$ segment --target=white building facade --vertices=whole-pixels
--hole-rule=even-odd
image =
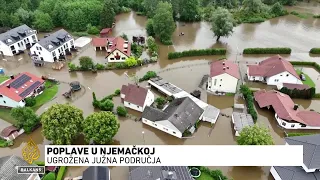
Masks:
[[[174,126],[167,120],[165,120],[154,122],[149,120],[145,118],[142,118],[142,121],[143,123],[153,127],[164,132],[169,134],[178,138],[182,138],[182,136],[183,134]]]
[[[231,93],[235,93],[237,89],[237,87],[238,79],[226,73],[224,73],[210,78],[209,76],[208,85],[208,91],[214,92],[218,91],[219,92]]]
[[[120,51],[117,49],[116,48],[113,52],[109,52],[111,53],[106,57],[106,59],[108,62],[109,63],[125,62],[128,57],[129,59],[129,56],[128,56],[124,53]],[[109,51],[111,51],[111,49],[106,50]]]
[[[124,106],[131,109],[141,112],[143,112],[143,111],[146,106],[151,106],[149,105],[153,104],[155,96],[154,95],[149,89],[148,91],[143,106],[135,104],[134,102],[129,102],[124,100]],[[126,94],[121,94],[121,98],[125,99]]]

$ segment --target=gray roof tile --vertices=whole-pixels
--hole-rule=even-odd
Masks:
[[[195,180],[190,176],[188,168],[189,167],[183,166],[142,166],[140,167],[129,167],[129,180],[178,180]],[[169,172],[173,172],[172,173],[171,179],[169,176],[168,178]]]
[[[40,39],[38,42],[42,47],[46,48],[50,52],[56,49],[61,46],[61,44],[70,40],[74,38],[68,33],[68,32],[63,29],[59,29],[61,30],[54,32],[55,33],[49,35],[48,37]],[[49,49],[49,45],[53,46]]]
[[[13,155],[14,156],[9,156],[1,157],[0,160],[0,176],[1,180],[24,180],[28,179],[30,175],[28,174],[17,174],[16,166],[30,166],[30,164],[29,164],[21,158]]]
[[[306,173],[302,167],[298,167],[280,166],[276,166],[274,167],[276,171],[282,180],[320,180],[320,173],[319,171],[312,173]]]
[[[90,166],[92,167],[88,167],[83,173],[83,175],[82,179],[85,180],[109,180],[109,176],[110,171],[108,167],[104,166]]]
[[[29,36],[33,34],[35,34],[35,30],[34,32],[31,28],[24,24],[24,25],[19,26],[8,31],[4,33],[0,34],[0,41],[1,41],[9,46],[9,45],[13,44],[27,36]],[[6,41],[9,39],[11,39],[11,42]],[[25,34],[25,35],[22,34],[26,33]]]

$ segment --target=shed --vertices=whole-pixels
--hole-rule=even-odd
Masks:
[[[202,116],[202,120],[205,121],[210,122],[212,124],[216,123],[217,120],[220,113],[220,110],[214,107],[215,106],[208,105],[204,110],[204,112]]]
[[[1,131],[0,133],[0,137],[7,140],[12,140],[16,138],[19,134],[19,131],[15,126],[11,125],[12,126],[8,126]]]
[[[70,83],[70,88],[71,86],[72,91],[77,91],[81,89],[81,86],[79,81],[74,81]]]
[[[78,48],[82,48],[91,42],[92,39],[88,37],[81,37],[77,39],[76,39],[74,43],[75,47]]]
[[[241,113],[237,112],[233,112],[232,117],[232,121],[234,125],[235,135],[235,136],[239,136],[242,129],[247,126],[253,126],[254,124],[254,122],[252,116],[249,114]]]
[[[104,37],[103,38],[110,36],[108,35],[111,35],[112,32],[112,28],[105,28],[101,30],[100,33],[100,37]]]

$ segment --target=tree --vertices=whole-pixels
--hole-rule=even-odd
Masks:
[[[23,24],[26,24],[31,25],[31,24],[33,20],[33,13],[30,11],[28,11],[20,7],[16,12],[15,14]]]
[[[111,113],[113,112],[107,112],[101,111],[103,112],[96,112],[88,116],[83,123],[83,132],[85,136],[86,141],[88,142],[92,139],[95,143],[102,144],[107,144],[111,143],[113,138],[116,134],[117,133],[120,126],[120,125],[117,119],[114,114]]]
[[[155,34],[153,24],[153,20],[152,19],[148,19],[146,25],[146,29],[148,36],[155,36]]]
[[[264,4],[260,1],[262,0],[244,0],[242,4],[242,5],[244,12],[248,14],[263,13],[264,9]]]
[[[200,20],[199,2],[198,0],[183,0],[181,4],[180,2],[179,15],[180,13],[180,20],[182,21],[191,22]]]
[[[157,52],[158,51],[158,47],[156,43],[154,38],[151,36],[150,35],[147,39],[147,43],[149,51],[152,55],[153,52]]]
[[[88,24],[87,27],[87,33],[90,34],[95,35],[100,33],[100,30],[95,26],[90,25],[92,24]]]
[[[79,58],[80,64],[80,68],[84,70],[88,70],[93,68],[94,64],[92,59],[90,57],[86,56],[83,56]]]
[[[25,105],[29,107],[31,107],[35,105],[36,103],[36,101],[34,97],[27,97],[29,98],[25,98],[25,102],[26,104]]]
[[[283,6],[278,2],[276,3],[271,7],[270,12],[272,14],[276,16],[281,16],[285,14],[286,12]]]
[[[35,19],[34,24],[35,28],[39,30],[39,31],[46,32],[50,31],[52,30],[54,26],[51,18],[49,14],[47,13],[45,13],[41,11],[36,11],[35,14]]]
[[[41,115],[41,121],[43,129],[43,134],[48,140],[53,141],[54,144],[59,145],[70,145],[74,139],[78,136],[81,131],[82,133],[82,124],[84,119],[82,110],[79,109],[69,104],[54,104],[46,111]]]
[[[241,145],[274,145],[273,140],[268,129],[263,127],[259,127],[258,125],[253,125],[255,126],[247,126],[241,130],[240,135],[237,140],[238,144]]]
[[[155,102],[157,103],[157,107],[161,109],[162,107],[163,109],[163,105],[167,102],[165,98],[161,97],[157,97],[159,98],[156,98]]]
[[[104,111],[112,111],[114,107],[114,103],[111,101],[113,100],[107,99],[104,101],[102,101],[98,104],[100,104],[100,109]]]
[[[126,66],[128,67],[132,67],[137,66],[137,61],[134,57],[130,56],[132,57],[127,58],[125,61]]]
[[[125,107],[122,106],[118,106],[117,109],[117,114],[120,116],[125,117],[127,115],[127,111]]]
[[[105,5],[104,3],[103,9],[100,16],[100,26],[102,27],[106,27],[111,28],[115,18],[115,12],[113,8],[113,2],[110,0],[105,0]]]
[[[212,21],[212,26],[211,30],[215,33],[213,34],[218,38],[216,39],[218,42],[221,36],[226,36],[226,37],[230,36],[233,32],[233,26],[234,20],[231,14],[228,10],[221,8],[217,8],[214,12],[212,16],[211,23]]]
[[[154,15],[155,11],[157,7],[157,5],[159,2],[159,0],[144,0],[144,5],[147,17],[150,18],[152,18]]]
[[[175,23],[173,18],[172,5],[167,2],[159,2],[159,3],[155,12],[155,14],[153,18],[153,29],[155,33],[155,35],[159,38],[162,43],[168,45],[172,44],[171,37],[175,29]]]
[[[18,128],[22,128],[24,129],[26,133],[28,133],[32,132],[33,128],[40,122],[38,117],[33,110],[29,107],[19,107],[11,109],[10,115],[16,120],[16,124],[15,124]]]
[[[13,28],[19,26],[21,23],[19,17],[15,14],[11,14],[10,17],[10,23],[11,21],[10,26]]]

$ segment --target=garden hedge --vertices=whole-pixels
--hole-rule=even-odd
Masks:
[[[312,48],[309,52],[309,53],[314,54],[320,54],[320,48]]]
[[[243,50],[243,54],[291,54],[291,50],[290,48],[286,48],[277,47],[273,48],[247,48]]]
[[[243,95],[246,101],[248,112],[252,117],[254,121],[255,122],[256,122],[258,115],[257,117],[257,113],[254,107],[254,102],[253,93],[250,89],[250,88],[244,85],[241,85],[240,87],[240,91]]]
[[[300,136],[313,135],[316,133],[288,133],[288,135],[287,133],[288,137]]]
[[[319,64],[315,62],[303,61],[292,61],[290,62],[292,65],[303,66],[311,66],[315,68],[319,73],[320,71],[320,66]]]
[[[56,180],[63,180],[63,178],[66,172],[67,168],[66,166],[61,166],[58,172],[58,174]]]
[[[168,59],[174,59],[184,57],[198,56],[215,55],[225,55],[226,53],[226,49],[218,48],[216,49],[205,49],[191,50],[179,52],[170,52],[168,55]]]

